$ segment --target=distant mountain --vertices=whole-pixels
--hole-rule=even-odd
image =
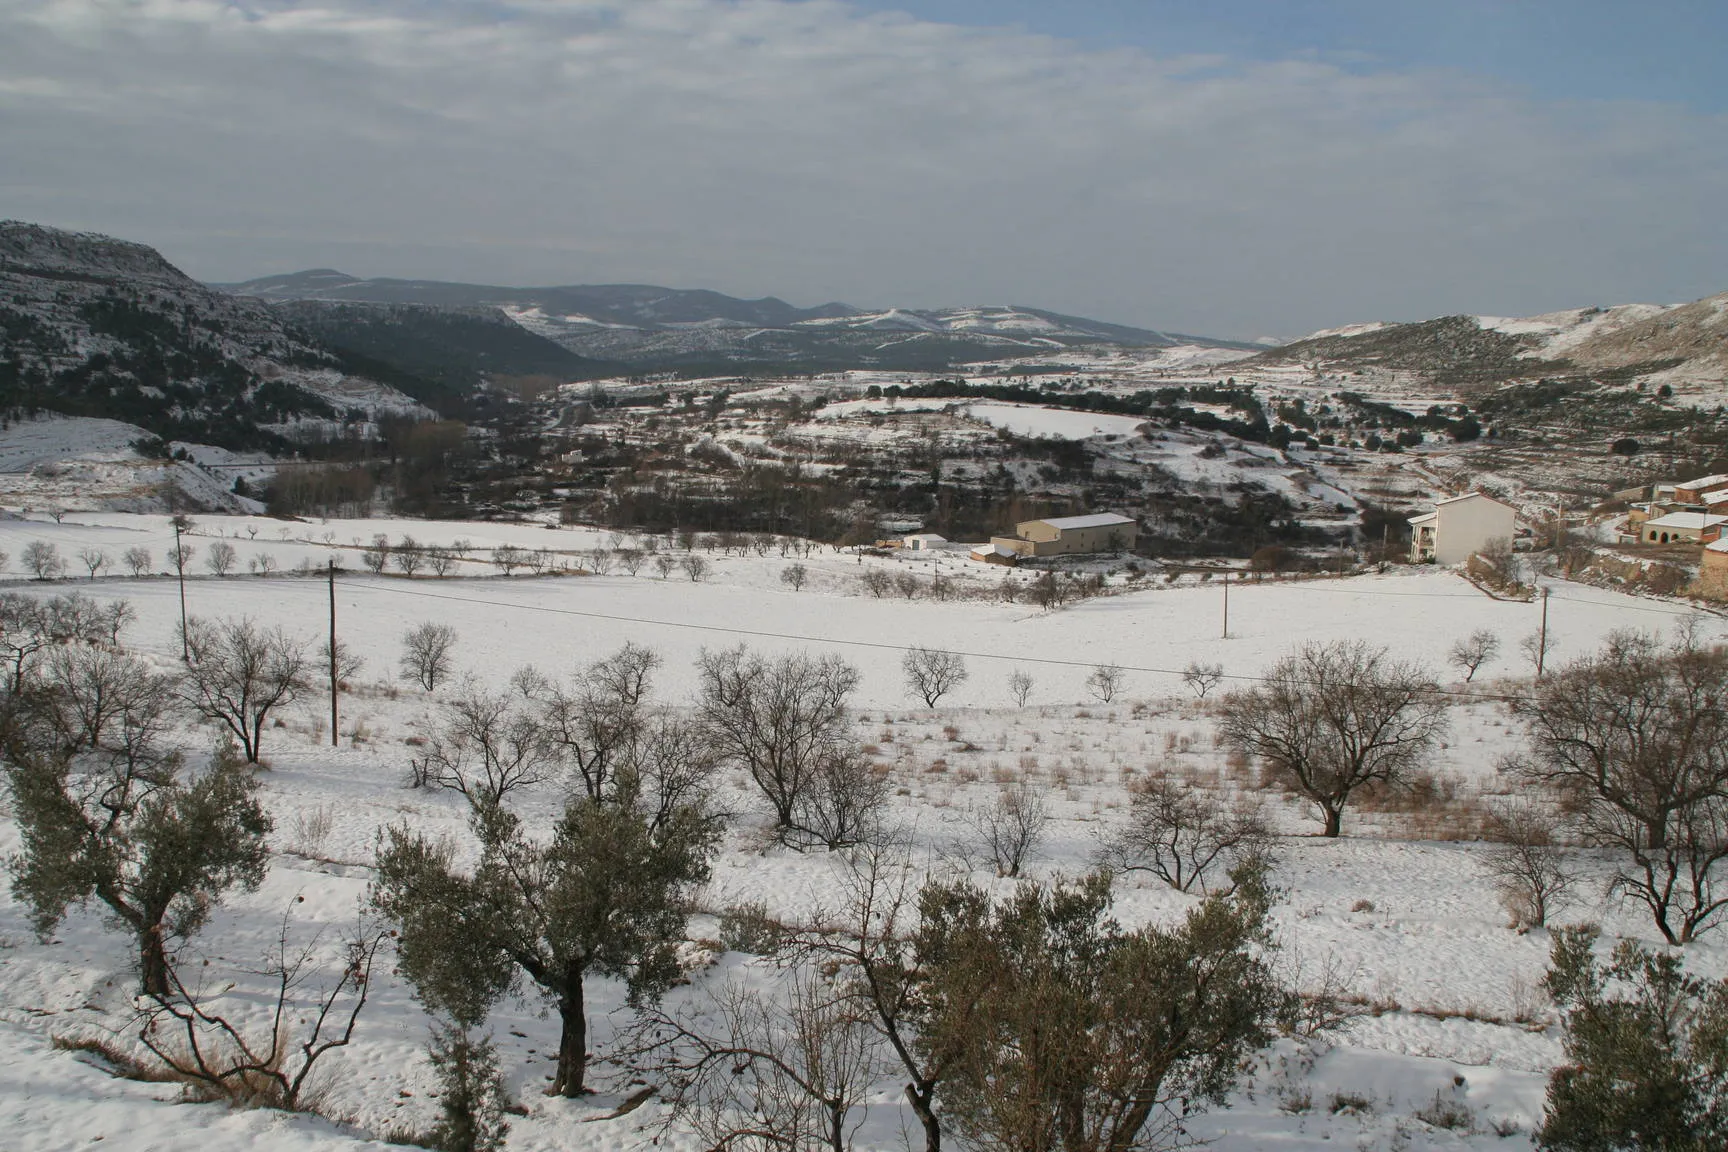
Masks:
[[[355,278],[329,268],[220,286],[234,293],[275,301],[361,302],[471,310],[497,309],[524,328],[580,356],[627,367],[630,371],[735,372],[817,371],[870,367],[898,370],[941,370],[969,361],[1058,352],[1067,348],[1109,344],[1153,348],[1190,344],[1246,349],[1256,346],[1105,323],[1027,307],[862,310],[839,302],[801,309],[773,297],[746,301],[710,291],[627,285],[514,288],[433,281]]]
[[[1434,382],[1463,389],[1521,379],[1576,376],[1671,385],[1677,389],[1719,392],[1728,382],[1728,292],[1683,305],[1628,304],[1607,308],[1581,308],[1526,318],[1458,315],[1413,323],[1368,323],[1321,331],[1266,352],[1242,365],[1302,363],[1328,370],[1382,369],[1412,374]]]
[[[0,221],[0,409],[26,413],[43,411],[124,421],[159,437],[239,449],[280,447],[308,422],[328,424],[384,412],[421,410],[414,399],[377,376],[353,370],[343,357],[294,329],[277,309],[205,287],[181,272],[150,247],[101,235],[69,232],[16,221]]]

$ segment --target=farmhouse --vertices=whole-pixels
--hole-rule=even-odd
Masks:
[[[1643,522],[1640,528],[1642,542],[1659,544],[1678,542],[1709,543],[1721,537],[1724,524],[1728,524],[1728,516],[1701,512],[1673,512]]]
[[[1132,518],[1110,513],[1085,515],[1019,522],[1012,537],[993,537],[990,543],[1022,557],[1028,557],[1122,551],[1133,549],[1139,524]]]
[[[1501,540],[1509,544],[1516,530],[1516,514],[1513,508],[1480,492],[1474,492],[1436,502],[1434,512],[1411,518],[1412,534],[1410,558],[1412,562],[1432,562],[1443,565],[1459,564],[1488,547],[1491,541]]]

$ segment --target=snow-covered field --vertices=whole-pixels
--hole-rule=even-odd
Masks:
[[[379,828],[396,821],[460,837],[460,799],[404,787],[410,744],[436,722],[438,699],[394,676],[402,632],[427,619],[457,627],[457,666],[496,687],[525,663],[557,675],[633,641],[662,655],[655,695],[673,708],[689,699],[699,650],[743,643],[761,651],[834,653],[858,666],[857,736],[893,774],[895,815],[933,861],[967,854],[967,810],[990,802],[1004,782],[1026,780],[1046,789],[1057,824],[1030,873],[1038,879],[1084,871],[1100,832],[1122,817],[1128,781],[1148,771],[1179,772],[1202,787],[1243,788],[1213,740],[1210,712],[1185,694],[1176,674],[1193,659],[1220,663],[1229,677],[1251,677],[1301,641],[1359,636],[1436,667],[1453,638],[1482,627],[1502,636],[1505,655],[1484,670],[1486,691],[1517,691],[1516,640],[1538,626],[1539,606],[1491,600],[1451,573],[1425,571],[1229,588],[1229,639],[1221,638],[1224,590],[1213,582],[1147,587],[1044,612],[1020,603],[875,599],[856,580],[864,563],[1002,578],[950,557],[862,558],[824,548],[803,559],[810,581],[796,592],[779,579],[790,558],[710,555],[706,580],[657,573],[499,577],[483,557],[498,544],[552,549],[577,561],[611,535],[584,529],[397,521],[302,522],[199,517],[187,601],[196,616],[250,616],[315,642],[322,636],[329,594],[322,576],[206,575],[202,560],[219,534],[246,559],[268,553],[279,571],[343,564],[335,586],[340,633],[367,661],[342,701],[341,748],[330,748],[327,700],[312,695],[266,733],[264,789],[277,826],[272,874],[258,893],[236,898],[202,938],[218,966],[254,963],[292,901],[304,931],[352,921]],[[1221,1149],[1516,1147],[1489,1126],[1529,1128],[1539,1119],[1545,1075],[1561,1052],[1538,992],[1548,937],[1514,934],[1479,872],[1480,845],[1450,840],[1443,813],[1349,812],[1343,841],[1323,842],[1300,806],[1273,800],[1285,861],[1277,923],[1289,971],[1304,980],[1331,966],[1379,1008],[1323,1047],[1278,1046],[1232,1105],[1194,1126]],[[383,972],[353,1047],[338,1055],[326,1110],[352,1123],[176,1103],[172,1087],[111,1079],[49,1041],[125,1024],[130,984],[125,943],[93,913],[73,916],[50,944],[36,941],[21,903],[0,895],[0,1144],[26,1152],[79,1147],[304,1150],[358,1147],[396,1123],[424,1124],[432,1116],[425,1017],[396,976]],[[138,611],[128,644],[170,668],[177,657],[178,585],[162,575],[34,582],[17,573],[17,557],[35,540],[61,551],[150,549],[159,573],[173,533],[163,517],[75,514],[59,524],[39,519],[0,521],[11,590],[129,599]],[[528,1113],[512,1119],[511,1149],[611,1150],[646,1146],[657,1105],[602,1123],[619,1095],[567,1101],[542,1095],[557,1025],[532,1001],[504,1003],[491,1020],[511,1089]],[[755,899],[790,917],[837,900],[844,865],[829,854],[764,850],[750,826],[731,832],[701,902],[708,911]],[[1586,653],[1614,628],[1667,629],[1685,607],[1562,583],[1548,602],[1561,657]],[[1469,793],[1504,794],[1494,762],[1517,743],[1515,724],[1495,702],[1462,702],[1432,770]],[[378,533],[473,549],[454,578],[358,575],[358,548]],[[971,677],[936,711],[911,704],[901,683],[900,659],[913,644],[965,653]],[[857,1148],[903,1148],[900,1084],[886,1073],[872,1096]],[[1128,924],[1176,917],[1194,898],[1130,879],[1117,892],[1117,914]],[[593,1049],[602,1059],[627,1014],[619,985],[592,981]],[[1649,924],[1591,890],[1567,915],[1649,940]],[[1437,1096],[1465,1103],[1479,1120],[1474,1134],[1431,1128],[1412,1117]],[[1093,665],[1109,662],[1127,669],[1124,694],[1101,705],[1083,687]],[[1686,950],[1688,965],[1706,975],[1728,969],[1728,948],[1709,939]],[[559,803],[559,789],[545,786],[523,804],[530,825],[545,827]],[[1006,678],[1019,669],[1035,680],[1028,706],[1012,707]],[[741,955],[692,976],[697,985],[753,969]],[[1330,1110],[1332,1093],[1364,1096],[1370,1109]],[[331,825],[317,845],[298,842],[320,812]],[[0,854],[16,850],[16,828],[0,819]],[[1728,620],[1704,617],[1706,636],[1728,634]],[[691,934],[712,937],[715,921],[702,915]],[[693,1138],[674,1133],[662,1146],[696,1148]],[[975,864],[979,882],[1011,888]]]

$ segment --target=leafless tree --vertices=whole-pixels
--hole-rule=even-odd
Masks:
[[[903,571],[895,574],[894,579],[896,589],[900,595],[907,599],[914,599],[918,596],[922,586],[916,574],[908,571]]]
[[[806,566],[798,563],[794,563],[783,568],[780,575],[781,582],[789,586],[795,591],[800,591],[808,579],[808,570]]]
[[[405,576],[411,578],[421,569],[425,562],[425,553],[418,541],[410,535],[405,534],[393,550],[392,557],[398,570]]]
[[[1372,780],[1394,783],[1422,762],[1445,728],[1445,708],[1433,682],[1419,667],[1393,662],[1386,651],[1356,640],[1307,644],[1276,662],[1259,685],[1224,696],[1218,733],[1229,747],[1257,759],[1279,779],[1311,801],[1323,816],[1323,834],[1332,838],[1340,834],[1343,811],[1352,793]]]
[[[927,707],[934,708],[940,699],[965,681],[969,675],[963,658],[957,653],[915,646],[906,652],[902,662],[904,681],[909,694],[923,698]]]
[[[1001,877],[1017,877],[1044,838],[1050,818],[1042,791],[1028,783],[1022,782],[1000,790],[993,802],[972,812],[967,821]]]
[[[830,851],[871,842],[886,833],[884,822],[889,790],[887,777],[857,745],[846,741],[833,747],[819,760],[813,786],[805,791],[798,808],[798,822],[804,832]]]
[[[553,566],[554,558],[553,553],[547,548],[524,550],[522,554],[524,563],[533,574],[537,576],[545,574]]]
[[[426,550],[424,554],[427,568],[433,576],[441,579],[449,576],[456,566],[457,562],[456,556],[448,549],[444,548],[434,547]]]
[[[195,546],[183,541],[167,549],[166,555],[171,566],[177,574],[183,577],[196,552]]]
[[[374,536],[371,546],[362,551],[361,558],[363,566],[374,575],[381,575],[389,564],[390,556],[390,545],[387,535],[379,534]]]
[[[563,765],[558,748],[533,707],[515,694],[489,692],[477,682],[469,681],[443,705],[443,724],[411,766],[415,781],[456,790],[475,803],[495,806],[511,792],[539,784],[554,777]]]
[[[149,549],[139,546],[126,549],[122,556],[122,562],[132,577],[141,577],[150,571],[153,563],[153,558]]]
[[[694,554],[688,554],[680,561],[680,566],[692,582],[700,582],[707,574],[709,570],[708,562],[703,558]]]
[[[882,598],[893,586],[894,581],[892,575],[883,569],[871,567],[864,570],[859,577],[860,581],[868,592],[875,598]]]
[[[233,545],[224,540],[216,540],[210,546],[206,555],[206,565],[214,575],[220,577],[228,575],[238,563],[238,554]]]
[[[1220,684],[1224,676],[1222,664],[1191,661],[1185,668],[1182,674],[1182,683],[1195,693],[1197,699],[1204,699],[1208,692]]]
[[[527,566],[528,556],[525,550],[513,545],[504,545],[493,549],[490,560],[506,578],[513,573],[514,569]]]
[[[335,643],[335,665],[338,685],[346,691],[350,681],[357,677],[364,666],[365,660],[345,641],[338,637]],[[318,644],[315,657],[315,667],[327,675],[331,664],[331,643],[327,637]]]
[[[1553,652],[1558,645],[1558,640],[1553,632],[1537,630],[1529,633],[1519,640],[1518,647],[1530,666],[1533,675],[1540,679]]]
[[[641,549],[633,547],[621,547],[616,550],[615,554],[621,568],[631,577],[637,576],[646,558],[645,554]]]
[[[1009,691],[1018,707],[1024,708],[1034,686],[1033,678],[1023,670],[1017,669],[1010,676],[1008,680]]]
[[[740,647],[714,652],[703,650],[698,659],[699,695],[697,710],[715,748],[728,761],[747,771],[773,810],[776,834],[787,843],[807,833],[805,806],[813,789],[821,787],[821,774],[847,740],[848,699],[860,680],[857,669],[834,656],[816,658],[801,653],[770,660]]]
[[[453,669],[453,649],[459,638],[453,626],[427,621],[408,631],[404,636],[400,665],[402,678],[418,682],[427,692],[436,690],[439,683],[447,678]]]
[[[90,580],[94,580],[100,572],[110,564],[110,559],[107,553],[102,549],[93,547],[85,547],[78,552],[77,557],[80,563],[87,568]]]
[[[1695,635],[1683,633],[1670,645],[1643,633],[1616,632],[1599,654],[1572,662],[1538,685],[1533,699],[1515,705],[1529,727],[1529,754],[1507,766],[1523,779],[1554,785],[1568,809],[1577,815],[1587,842],[1616,850],[1624,861],[1615,878],[1614,888],[1649,910],[1657,927],[1671,944],[1686,944],[1718,922],[1728,899],[1716,886],[1717,873],[1728,854],[1728,666],[1728,650],[1700,645]]]
[[[1134,788],[1127,823],[1107,834],[1100,849],[1103,864],[1115,872],[1146,871],[1180,892],[1208,891],[1208,875],[1218,871],[1227,872],[1247,857],[1269,857],[1274,840],[1263,815],[1255,806],[1230,807],[1219,796],[1163,775]]]
[[[1112,664],[1101,664],[1094,667],[1086,682],[1087,689],[1099,703],[1106,704],[1112,702],[1122,686],[1124,673],[1120,667]]]
[[[665,580],[678,566],[678,560],[670,554],[662,553],[656,555],[654,559],[654,565],[661,579]]]
[[[363,923],[341,941],[330,958],[319,934],[296,942],[289,907],[265,967],[249,974],[266,982],[267,1026],[259,1029],[241,1017],[254,1000],[232,980],[215,989],[186,978],[187,965],[169,960],[167,988],[142,999],[137,1021],[139,1042],[177,1079],[196,1088],[208,1099],[295,1111],[307,1108],[326,1086],[314,1077],[324,1056],[351,1043],[371,991],[372,966],[390,933]],[[329,958],[339,965],[334,978],[322,970]]]
[[[645,733],[652,715],[649,699],[652,673],[661,665],[660,657],[651,650],[628,642],[620,650],[579,670],[568,687],[544,683],[527,688],[524,694],[541,700],[548,734],[575,766],[585,794],[596,801],[612,798],[618,761]]]
[[[611,571],[615,558],[613,551],[604,547],[596,547],[587,552],[587,557],[590,570],[597,575],[607,575]]]
[[[36,580],[46,581],[58,578],[65,572],[65,562],[54,544],[43,541],[32,541],[22,550],[21,559],[25,568]]]
[[[239,740],[247,762],[258,763],[262,733],[271,710],[292,704],[308,687],[308,662],[305,646],[277,628],[265,630],[249,619],[229,619],[212,622],[193,618],[187,625],[188,662],[182,684],[182,695],[189,707],[208,720],[222,724]]]
[[[262,577],[269,577],[277,571],[279,563],[275,556],[266,552],[259,552],[252,557],[250,563],[252,570]]]
[[[681,1121],[694,1130],[704,1147],[742,1152],[848,1152],[864,1117],[863,1107],[881,1068],[879,1035],[858,1003],[810,965],[790,968],[770,990],[736,981],[722,985],[700,1009],[705,1017],[718,1019],[718,1030],[701,1023],[695,1014],[650,1013],[631,1062],[666,1079],[667,1124]]]
[[[1469,683],[1480,668],[1497,655],[1500,645],[1499,639],[1496,634],[1486,629],[1478,629],[1454,643],[1448,654],[1447,661],[1465,675],[1465,682]]]
[[[1483,865],[1512,920],[1509,926],[1521,932],[1546,926],[1549,916],[1562,904],[1579,880],[1576,871],[1570,866],[1564,849],[1555,842],[1556,822],[1550,814],[1528,801],[1511,804],[1493,815],[1491,834],[1495,843],[1482,858]]]

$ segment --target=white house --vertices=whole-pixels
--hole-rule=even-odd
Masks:
[[[939,550],[948,543],[947,539],[939,534],[933,533],[919,533],[905,536],[902,541],[902,547],[909,550]]]
[[[1410,556],[1412,562],[1432,562],[1447,566],[1463,563],[1473,554],[1483,551],[1491,541],[1504,540],[1509,544],[1516,531],[1516,512],[1512,507],[1480,492],[1474,492],[1436,502],[1435,511],[1409,519],[1413,531]]]
[[[1711,543],[1722,535],[1724,524],[1728,524],[1728,515],[1694,512],[1671,512],[1665,515],[1644,521],[1640,526],[1641,537],[1644,543]]]

